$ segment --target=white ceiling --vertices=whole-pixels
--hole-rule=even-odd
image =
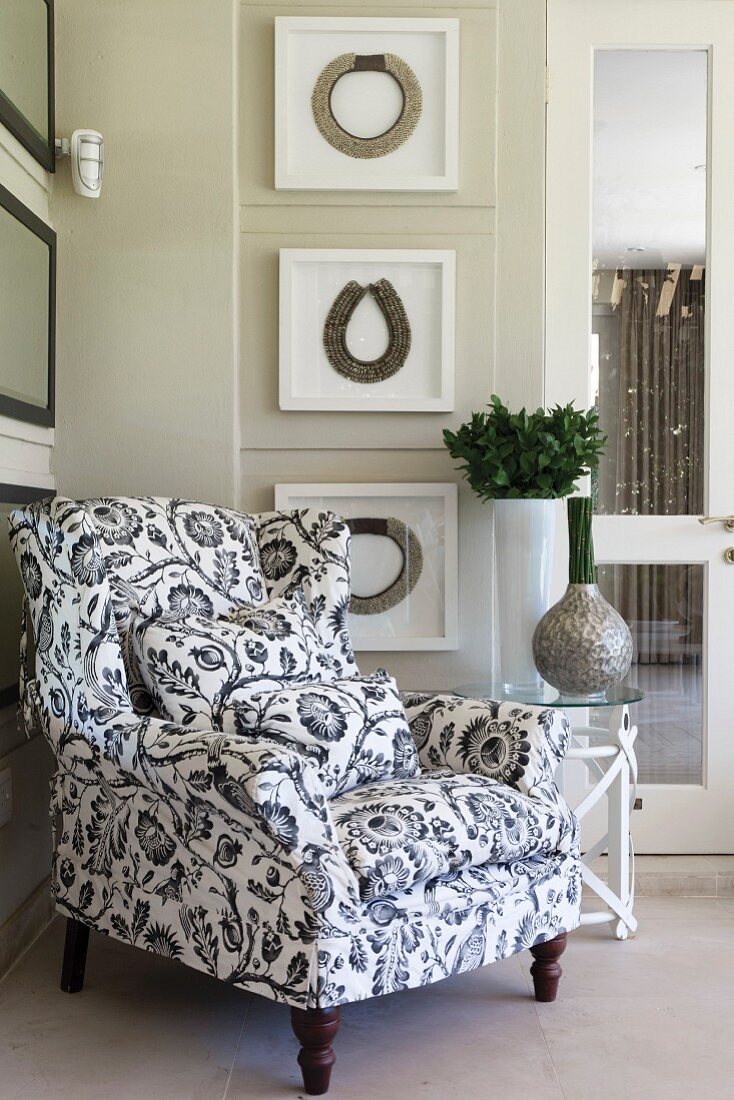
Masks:
[[[705,263],[706,171],[695,166],[705,164],[707,141],[707,53],[702,50],[605,50],[595,50],[593,186],[593,256],[599,267],[664,267],[667,263],[698,264]],[[643,248],[644,252],[628,252],[628,248]]]

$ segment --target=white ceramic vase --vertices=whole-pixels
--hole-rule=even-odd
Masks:
[[[557,500],[539,499],[499,499],[494,501],[495,544],[501,679],[506,693],[521,695],[542,690],[542,680],[536,668],[532,648],[532,639],[536,626],[549,608]]]

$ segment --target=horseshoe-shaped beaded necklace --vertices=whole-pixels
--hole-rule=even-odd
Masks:
[[[399,295],[388,279],[381,279],[374,283],[363,286],[353,280],[346,284],[336,297],[326,317],[323,334],[324,349],[329,362],[338,373],[352,381],[359,383],[375,383],[389,378],[402,368],[410,351],[411,341],[411,329],[405,309]],[[368,292],[372,294],[386,321],[389,335],[387,348],[381,356],[373,360],[361,360],[350,352],[346,339],[347,326],[358,304]]]

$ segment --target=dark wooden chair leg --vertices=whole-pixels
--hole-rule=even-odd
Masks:
[[[89,934],[89,927],[70,917],[67,922],[61,981],[61,990],[68,993],[75,993],[82,990],[84,978]]]
[[[340,1009],[334,1008],[305,1010],[296,1008],[291,1008],[291,1019],[293,1030],[301,1045],[298,1060],[302,1073],[305,1090],[310,1095],[324,1095],[329,1087],[331,1072],[335,1057],[331,1045],[338,1031],[340,1019]]]
[[[562,969],[558,961],[559,957],[563,954],[567,944],[567,933],[563,932],[554,939],[534,944],[530,949],[535,961],[531,967],[531,974],[534,982],[535,998],[537,1002],[551,1002],[556,999],[559,981],[562,974]]]

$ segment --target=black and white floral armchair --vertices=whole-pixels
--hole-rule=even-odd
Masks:
[[[329,513],[312,510],[254,515],[179,500],[107,498],[77,502],[56,497],[12,512],[10,537],[23,578],[34,634],[33,674],[22,659],[21,683],[26,723],[40,723],[55,753],[53,894],[68,923],[61,989],[81,990],[90,927],[290,1006],[306,1091],[318,1095],[328,1088],[340,1005],[445,979],[529,948],[537,999],[554,1000],[567,933],[579,924],[580,869],[576,823],[552,780],[570,739],[566,719],[557,711],[431,694],[397,694],[388,675],[359,676],[348,634],[349,536],[345,523]],[[305,640],[289,648],[290,615],[306,624]],[[224,622],[224,641],[206,641],[208,622]],[[250,686],[245,702],[231,703],[243,680]]]

